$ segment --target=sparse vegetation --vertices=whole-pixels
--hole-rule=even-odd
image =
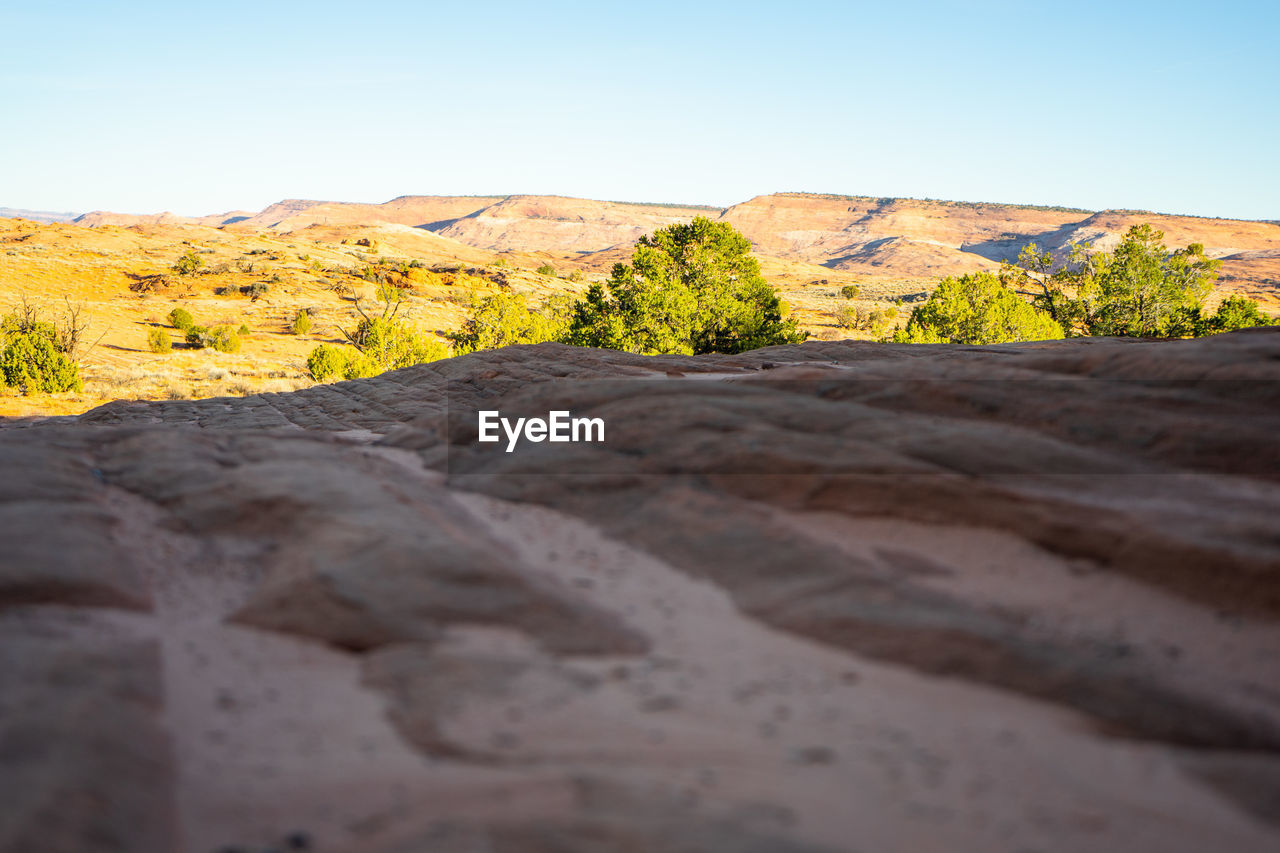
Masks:
[[[895,334],[893,340],[900,343],[990,344],[1011,342],[1059,339],[1064,337],[1063,329],[1052,317],[1020,298],[995,275],[989,272],[980,272],[958,277],[949,277],[943,280],[926,303],[914,309],[906,327]]]
[[[185,331],[185,341],[191,347],[197,349],[202,349],[212,345],[212,337],[207,327],[192,324]]]
[[[80,357],[84,334],[90,325],[88,320],[83,317],[83,303],[72,303],[69,298],[64,297],[65,309],[55,320],[55,326],[58,348],[74,361]],[[97,341],[88,348],[96,345]]]
[[[448,357],[449,351],[446,345],[438,341],[428,339],[404,321],[379,317],[363,318],[349,338],[357,349],[383,371],[396,369]]]
[[[462,329],[450,336],[458,354],[497,348],[514,344],[527,344],[564,340],[568,330],[569,305],[567,297],[546,302],[539,309],[530,309],[523,294],[500,293],[478,300],[473,293],[471,314]]]
[[[162,328],[153,328],[149,330],[147,338],[150,351],[158,354],[167,352],[172,349],[172,342],[169,334]]]
[[[171,325],[176,329],[185,332],[189,331],[194,324],[194,320],[191,314],[185,309],[180,307],[176,307],[169,313],[168,318]]]
[[[1197,318],[1196,335],[1207,335],[1247,328],[1278,325],[1277,318],[1270,317],[1260,312],[1256,301],[1239,296],[1231,296],[1221,302],[1215,314],[1202,318]]]
[[[1146,224],[1132,226],[1112,252],[1092,252],[1088,245],[1072,245],[1064,262],[1058,265],[1051,254],[1041,251],[1033,243],[1024,249],[1015,265],[1005,265],[1001,277],[1014,287],[1041,290],[1033,302],[1071,335],[1160,336],[1185,336],[1205,333],[1207,327],[1202,317],[1203,305],[1217,277],[1222,262],[1205,257],[1203,246],[1196,243],[1170,253],[1163,243],[1163,233]]]
[[[217,351],[225,353],[234,353],[240,351],[242,343],[241,338],[230,325],[221,325],[213,328],[210,332],[211,341],[209,345]]]
[[[374,315],[364,310],[359,297],[355,297],[355,308],[362,318],[354,328],[340,330],[355,350],[322,344],[313,349],[308,358],[308,368],[313,378],[322,381],[340,376],[346,379],[360,378],[448,357],[450,353],[448,346],[442,342],[428,338],[396,316],[405,298],[398,288],[386,283],[378,285],[377,296],[383,307],[381,315]]]
[[[621,317],[627,334],[611,345],[640,349],[663,319],[685,327],[685,352],[693,349],[692,315],[714,313],[710,304],[671,302],[678,309],[663,317],[663,299],[690,292],[672,266],[661,271],[681,285],[663,296],[645,280],[631,255],[621,258],[633,271],[635,301],[623,307],[609,289],[616,282],[597,259],[564,252],[530,255],[540,247],[530,244],[511,254],[468,253],[462,262],[445,246],[425,243],[414,234],[389,234],[380,254],[340,242],[361,233],[344,225],[298,233],[284,240],[270,229],[252,233],[247,226],[215,233],[161,224],[131,231],[23,225],[0,219],[0,252],[9,299],[0,299],[0,316],[24,291],[44,295],[43,319],[55,328],[57,347],[78,369],[88,394],[24,397],[16,390],[0,387],[0,414],[74,414],[118,397],[158,398],[174,387],[185,397],[221,396],[237,383],[255,390],[290,390],[310,383],[306,357],[318,343],[346,341],[338,328],[360,334],[351,298],[363,294],[360,306],[376,319],[384,307],[372,299],[379,275],[403,294],[403,307],[389,316],[438,349],[450,338],[457,341],[454,351],[569,338],[575,299],[586,305],[588,286],[598,281],[608,309],[595,316]],[[827,337],[882,338],[907,322],[912,308],[922,307],[935,286],[909,244],[882,269],[857,258],[823,269],[811,258],[759,259],[794,308],[789,314],[781,297],[775,306],[778,318]],[[1249,255],[1224,260],[1219,290],[1179,311],[1142,297],[1147,307],[1165,318],[1157,335],[1198,335],[1275,322],[1280,277],[1269,254],[1253,257],[1264,245],[1253,231],[1208,223],[1202,233],[1179,221],[1167,225],[1153,224],[1214,246],[1203,254],[1213,259],[1234,245]],[[1081,248],[1075,265],[1055,246],[1048,268],[1007,272],[1006,285],[1027,302],[1045,293],[1040,281],[1056,275],[1068,302],[1083,298],[1063,272],[1079,271],[1088,247]],[[198,323],[206,327],[194,343],[214,350],[214,330],[222,323],[234,329],[242,347],[238,356],[193,352],[184,341],[186,329]],[[1000,218],[982,226],[1012,258],[1028,235]],[[63,328],[63,298],[87,300],[83,318],[93,317],[92,333],[63,335],[83,322]],[[336,348],[357,363],[337,375],[376,373],[384,367],[350,345]],[[183,276],[169,268],[189,252],[204,264]],[[108,349],[97,357],[83,353],[105,329]],[[161,337],[181,353],[170,358],[152,353]],[[311,327],[300,336],[290,334],[304,307]],[[974,217],[971,211],[937,207],[928,215]],[[257,282],[269,288],[254,305],[245,286]],[[534,272],[544,261],[560,270],[554,279]],[[897,319],[886,322],[896,296],[903,300]],[[368,266],[376,282],[367,284],[356,273]],[[1109,248],[1126,236],[1123,229],[1107,238]],[[1070,334],[1098,334],[1081,323]],[[181,305],[175,332],[168,315]],[[1116,228],[1113,220],[1099,219],[1099,228]]]
[[[1146,224],[1132,226],[1112,252],[1093,252],[1088,245],[1073,244],[1062,261],[1032,244],[1024,248],[1016,264],[1005,264],[998,278],[986,272],[944,280],[925,305],[915,309],[906,329],[894,337],[901,342],[993,343],[1050,339],[1073,336],[1188,337],[1277,322],[1259,312],[1257,303],[1237,295],[1224,300],[1215,314],[1207,315],[1203,307],[1222,262],[1207,257],[1201,243],[1171,252],[1163,243],[1163,233]],[[1018,297],[1014,290],[1039,290],[1029,305]]]
[[[79,368],[67,349],[67,338],[56,323],[41,319],[39,310],[24,299],[15,311],[0,320],[0,375],[6,385],[17,388],[23,395],[83,390],[83,383],[79,375]]]
[[[349,352],[343,348],[325,344],[321,344],[314,348],[309,355],[307,361],[309,372],[314,379],[321,382],[344,376],[347,366],[351,359]]]
[[[194,319],[188,311],[180,307],[172,310],[168,316],[169,321],[174,328],[184,332],[184,338],[188,346],[195,349],[212,348],[220,352],[232,353],[240,351],[243,337],[249,334],[249,327],[243,323],[237,328],[230,324],[219,325],[211,328],[195,324]],[[163,330],[153,330],[149,337],[150,343],[157,332],[163,333]],[[154,347],[152,342],[152,352],[159,352]]]
[[[865,304],[846,304],[838,307],[836,311],[836,323],[843,328],[869,332],[878,337],[885,335],[890,330],[898,315],[897,306],[871,307]]]
[[[322,344],[312,349],[307,361],[309,373],[318,381],[327,381],[335,378],[354,379],[372,376],[388,371],[447,358],[451,353],[444,343],[426,338],[403,321],[373,318],[362,322],[358,328],[364,348],[345,347]]]
[[[180,275],[185,276],[194,274],[204,265],[204,261],[194,250],[189,250],[172,265],[171,269]]]
[[[83,383],[79,376],[78,366],[59,350],[55,342],[44,335],[28,333],[8,337],[0,354],[0,370],[7,385],[17,388],[24,394],[43,393],[52,393],[83,390]]]
[[[634,252],[631,265],[616,264],[607,285],[591,285],[585,299],[575,303],[566,342],[641,353],[735,353],[770,345],[799,342],[805,338],[792,319],[783,318],[778,293],[760,276],[759,263],[750,253],[750,242],[730,225],[699,216],[687,224],[674,224],[641,238]]]

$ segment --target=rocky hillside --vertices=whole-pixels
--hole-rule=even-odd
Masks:
[[[561,253],[590,268],[605,268],[641,235],[700,214],[728,221],[748,236],[761,256],[865,276],[922,279],[997,268],[1000,262],[1014,259],[1029,242],[1063,254],[1071,242],[1088,241],[1103,249],[1111,248],[1131,225],[1147,222],[1164,231],[1171,248],[1201,242],[1210,256],[1224,260],[1222,287],[1258,299],[1273,310],[1280,308],[1280,224],[1123,211],[1095,212],[1070,208],[793,193],[761,196],[725,209],[682,205],[635,204],[546,196],[474,197],[405,196],[380,205],[294,200],[281,201],[256,214],[237,212],[190,220],[168,214],[140,218],[97,212],[76,219],[82,225],[184,222],[216,226],[230,225],[287,232],[311,225],[351,225],[398,224],[434,231],[469,246],[491,251]]]
[[[1132,225],[1147,223],[1164,232],[1167,246],[1181,247],[1194,242],[1203,243],[1209,256],[1224,260],[1224,282],[1238,283],[1254,298],[1275,298],[1280,291],[1280,226],[1275,223],[1174,216],[1132,211],[1106,211],[1099,213],[1073,209],[973,203],[790,194],[759,197],[726,210],[722,217],[749,236],[762,253],[846,270],[914,276],[940,276],[998,267],[999,262],[1015,260],[1023,247],[1031,243],[1063,254],[1071,242],[1088,242],[1100,249],[1111,249]]]
[[[69,212],[60,212],[40,211],[0,207],[0,219],[9,218],[19,218],[42,223],[69,222],[73,221],[79,216],[75,213]]]
[[[512,196],[467,218],[461,219],[443,228],[441,233],[466,244],[498,251],[527,251],[594,252],[618,245],[631,245],[643,235],[676,222],[687,221],[698,215],[718,216],[719,209],[679,206],[634,204],[538,196]]]
[[[727,209],[722,217],[747,234],[764,254],[794,258],[844,268],[889,265],[907,275],[947,274],[997,266],[983,263],[987,254],[973,249],[1001,240],[1014,240],[1053,230],[1089,215],[1087,211],[992,205],[783,193],[759,197]]]
[[[233,399],[110,404],[80,417],[4,422],[0,434],[0,756],[0,851],[89,851],[504,851],[1272,851],[1280,844],[1280,539],[1280,332],[1264,330],[1158,344],[1100,339],[1004,347],[922,347],[820,341],[728,357],[643,357],[545,344],[476,354],[356,382]],[[606,421],[606,441],[593,444],[524,443],[511,452],[476,441],[478,408],[525,416],[563,409]]]

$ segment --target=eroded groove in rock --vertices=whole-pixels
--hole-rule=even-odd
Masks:
[[[96,642],[91,645],[47,628],[41,636],[25,635],[20,626],[7,620],[0,626],[0,760],[4,764],[0,779],[0,850],[81,853],[88,850],[127,853],[171,853],[178,845],[172,790],[173,769],[167,736],[160,718],[163,691],[156,645],[145,641]]]
[[[46,445],[31,435],[15,435],[0,448],[0,469],[5,473],[0,482],[0,607],[37,603],[145,609],[150,606],[150,591],[135,563],[128,544],[118,540],[119,521],[98,471],[74,441]]]
[[[1260,332],[1181,342],[1083,340],[1001,347],[914,347],[826,341],[730,356],[653,358],[546,344],[479,353],[352,383],[236,400],[112,404],[84,416],[0,427],[0,708],[0,779],[5,787],[0,849],[182,851],[275,848],[304,836],[315,850],[432,850],[822,849],[1273,850],[1279,835],[1271,818],[1280,749],[1280,478],[1280,333]],[[476,443],[479,407],[525,416],[561,409],[606,420],[606,442],[492,448]]]

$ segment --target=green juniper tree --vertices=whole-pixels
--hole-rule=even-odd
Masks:
[[[566,338],[568,343],[648,354],[737,353],[765,346],[803,341],[805,335],[797,330],[794,319],[788,319],[776,291],[762,278],[758,262],[750,253],[750,241],[726,223],[716,223],[705,217],[695,217],[691,223],[670,225],[640,239],[630,264],[616,264],[606,285],[592,284],[585,298],[574,305]]]
[[[1132,226],[1115,249],[1109,252],[1092,252],[1088,245],[1072,244],[1064,263],[1054,271],[1054,258],[1033,244],[1024,249],[1016,265],[1005,265],[1001,277],[1014,288],[1039,288],[1034,303],[1073,335],[1157,337],[1197,334],[1203,305],[1215,282],[1222,262],[1208,258],[1201,243],[1171,252],[1163,243],[1164,234],[1147,224]]]
[[[1022,299],[991,272],[979,272],[958,277],[948,277],[941,282],[926,303],[915,308],[905,328],[895,334],[894,341],[901,343],[989,344],[1041,340],[1061,339],[1064,335],[1062,327],[1049,316]]]
[[[553,297],[536,309],[530,309],[523,294],[500,292],[482,299],[472,296],[471,314],[461,330],[450,335],[458,354],[497,348],[513,344],[530,344],[551,341],[561,341],[566,337],[569,307],[567,297]]]
[[[39,311],[24,300],[18,310],[0,320],[0,378],[5,384],[18,389],[24,394],[52,393],[84,390],[77,363],[73,359],[75,338],[83,331],[83,326],[75,326],[74,334],[68,332],[66,322],[61,330],[57,325],[40,319]]]

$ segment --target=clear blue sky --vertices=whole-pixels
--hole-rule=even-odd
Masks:
[[[771,191],[801,191],[1131,208],[1245,218],[1280,219],[1280,4],[1269,2],[1180,3],[916,2],[775,3],[354,2],[0,2],[0,205],[50,210],[205,213],[260,207],[286,197],[380,202],[402,194],[560,194],[595,198],[729,204]]]

